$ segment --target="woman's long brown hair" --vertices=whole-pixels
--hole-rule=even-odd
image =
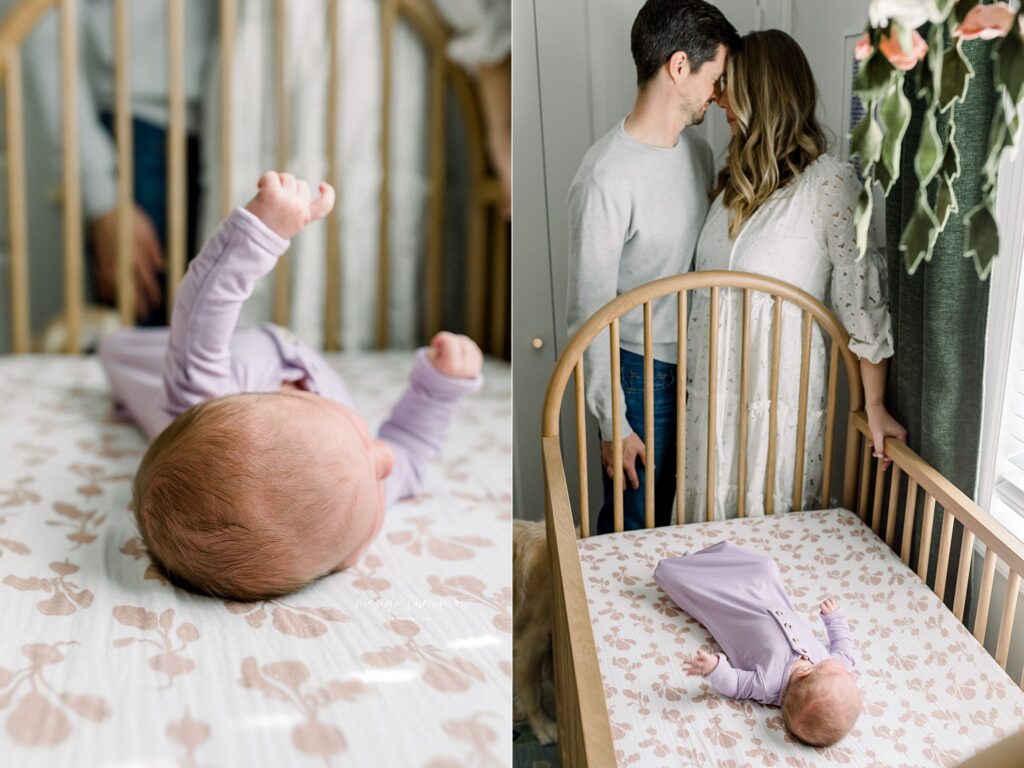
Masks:
[[[727,65],[726,95],[736,119],[737,130],[730,141],[726,165],[719,173],[713,196],[724,191],[723,203],[729,212],[729,235],[735,239],[746,220],[758,210],[776,190],[784,187],[828,149],[826,137],[816,118],[817,88],[807,59],[799,45],[787,34],[778,29],[749,33],[742,38],[740,50],[730,54]]]

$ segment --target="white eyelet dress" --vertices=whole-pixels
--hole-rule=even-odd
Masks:
[[[785,188],[775,193],[745,224],[734,241],[728,235],[728,214],[720,195],[711,205],[696,251],[696,270],[727,269],[761,274],[787,281],[830,305],[850,335],[850,349],[857,355],[876,362],[893,355],[891,321],[887,304],[886,264],[871,235],[866,256],[858,260],[853,215],[861,186],[852,167],[823,154]],[[737,516],[739,433],[739,403],[743,290],[719,290],[715,493],[714,520]],[[745,515],[764,515],[768,448],[773,307],[771,296],[752,292],[747,383],[747,423]],[[709,326],[709,290],[695,293],[688,324],[686,467],[687,521],[706,520]],[[802,344],[802,312],[787,302],[783,308],[777,418],[774,512],[792,509]],[[802,506],[810,510],[831,504],[821,498],[828,356],[822,334],[815,323],[812,334]]]

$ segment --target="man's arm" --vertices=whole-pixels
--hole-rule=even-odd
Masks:
[[[619,264],[629,225],[628,207],[624,205],[592,178],[575,181],[569,193],[569,264],[566,318],[570,337],[599,308],[617,296]],[[589,410],[598,418],[602,438],[609,441],[612,437],[611,363],[608,334],[606,330],[600,334],[588,348],[584,356],[586,398]],[[621,438],[626,438],[633,432],[626,419],[625,397],[620,388]]]

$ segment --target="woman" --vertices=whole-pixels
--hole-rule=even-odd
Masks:
[[[859,261],[853,216],[861,186],[852,167],[826,155],[826,138],[816,119],[817,89],[808,63],[798,44],[784,32],[772,30],[745,35],[740,50],[729,57],[724,90],[720,86],[717,99],[732,130],[726,165],[720,173],[696,252],[696,270],[726,269],[763,274],[791,283],[823,301],[829,293],[832,307],[850,335],[850,349],[858,356],[876,456],[880,456],[886,435],[905,441],[906,431],[890,416],[883,403],[886,363],[893,351],[884,261],[871,239],[867,254]],[[743,291],[720,291],[718,330],[718,398],[716,417],[715,519],[736,516],[739,401]],[[749,350],[745,506],[746,515],[764,514],[769,426],[773,299],[765,294],[752,294]],[[695,296],[689,322],[686,497],[689,520],[704,519],[706,504],[709,294],[704,290]],[[778,397],[773,511],[780,512],[792,507],[802,345],[802,317],[798,307],[784,306]],[[817,327],[812,340],[803,493],[806,508],[829,506],[830,500],[821,498],[827,352]]]

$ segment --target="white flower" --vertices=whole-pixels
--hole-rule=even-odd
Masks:
[[[915,29],[928,22],[937,23],[943,21],[946,14],[940,9],[936,0],[871,0],[869,8],[869,18],[872,27],[885,27],[891,19],[906,29]]]

